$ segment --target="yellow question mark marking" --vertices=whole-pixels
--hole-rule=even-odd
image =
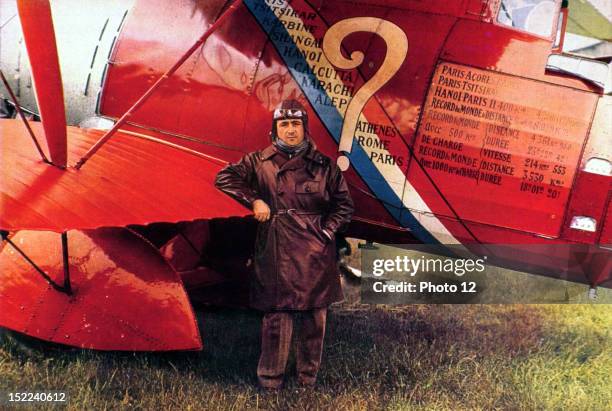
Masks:
[[[407,54],[408,48],[408,41],[404,32],[396,25],[380,18],[368,17],[356,17],[340,21],[329,28],[323,39],[323,52],[331,64],[341,69],[349,70],[357,67],[363,62],[364,56],[363,52],[357,51],[352,52],[349,60],[343,56],[341,50],[341,42],[350,34],[356,32],[370,32],[375,33],[382,37],[387,47],[385,58],[380,68],[355,94],[349,103],[346,111],[338,151],[345,153],[350,153],[359,115],[370,98],[377,91],[398,71]],[[350,163],[348,157],[341,155],[337,161],[339,167],[343,172],[348,168]]]

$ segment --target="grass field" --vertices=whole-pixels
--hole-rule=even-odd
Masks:
[[[325,352],[318,387],[313,391],[297,392],[290,372],[286,388],[278,393],[260,393],[256,387],[255,370],[259,347],[259,319],[256,313],[236,310],[219,310],[200,313],[202,335],[206,346],[204,351],[160,354],[91,352],[87,351],[25,351],[11,338],[0,344],[0,391],[66,390],[69,395],[68,409],[204,409],[208,410],[275,409],[320,409],[351,410],[374,409],[445,410],[501,409],[610,410],[612,402],[612,306],[608,305],[456,305],[370,306],[353,304],[333,308],[329,318]]]

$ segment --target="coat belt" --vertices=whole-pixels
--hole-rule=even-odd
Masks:
[[[307,224],[298,216],[303,215],[321,215],[321,212],[302,210],[292,208],[290,209],[279,209],[275,211],[274,217],[284,215],[288,215],[303,229],[307,229]]]
[[[286,214],[305,215],[319,215],[323,214],[321,212],[313,211],[301,210],[292,208],[290,209],[280,209],[276,210],[275,214],[280,215]]]

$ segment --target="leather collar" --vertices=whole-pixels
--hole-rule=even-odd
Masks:
[[[324,164],[324,157],[319,151],[315,149],[311,143],[302,157],[307,160],[320,164]],[[261,160],[267,160],[273,156],[278,153],[278,149],[272,144],[267,147],[261,151]]]
[[[270,145],[261,151],[261,158],[262,160],[266,160],[270,158],[274,155],[277,154],[277,150],[275,146],[274,145]]]

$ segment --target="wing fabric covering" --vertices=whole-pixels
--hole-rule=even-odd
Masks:
[[[51,162],[59,166],[65,166],[67,158],[66,136],[66,119],[61,76],[50,4],[48,0],[17,0],[18,12],[21,24],[34,82],[36,97]]]
[[[73,294],[69,296],[52,289],[30,265],[4,241],[0,250],[0,326],[44,340],[82,348],[105,350],[158,351],[202,349],[195,317],[179,276],[168,264],[151,244],[125,228],[101,228],[96,230],[73,230],[68,232],[69,265]],[[64,273],[59,233],[32,231],[21,231],[11,237],[56,283],[63,283]]]
[[[214,187],[215,174],[225,165],[222,161],[213,161],[157,143],[119,132],[80,170],[52,168],[41,161],[32,146],[22,125],[15,120],[0,120],[0,132],[2,136],[0,174],[0,228],[8,231],[25,230],[47,230],[60,232],[72,229],[91,229],[99,227],[121,227],[131,224],[146,224],[154,222],[173,222],[247,215],[250,211]],[[102,135],[104,131],[69,128],[69,161],[73,163]],[[33,123],[34,132],[40,131],[40,124]]]

